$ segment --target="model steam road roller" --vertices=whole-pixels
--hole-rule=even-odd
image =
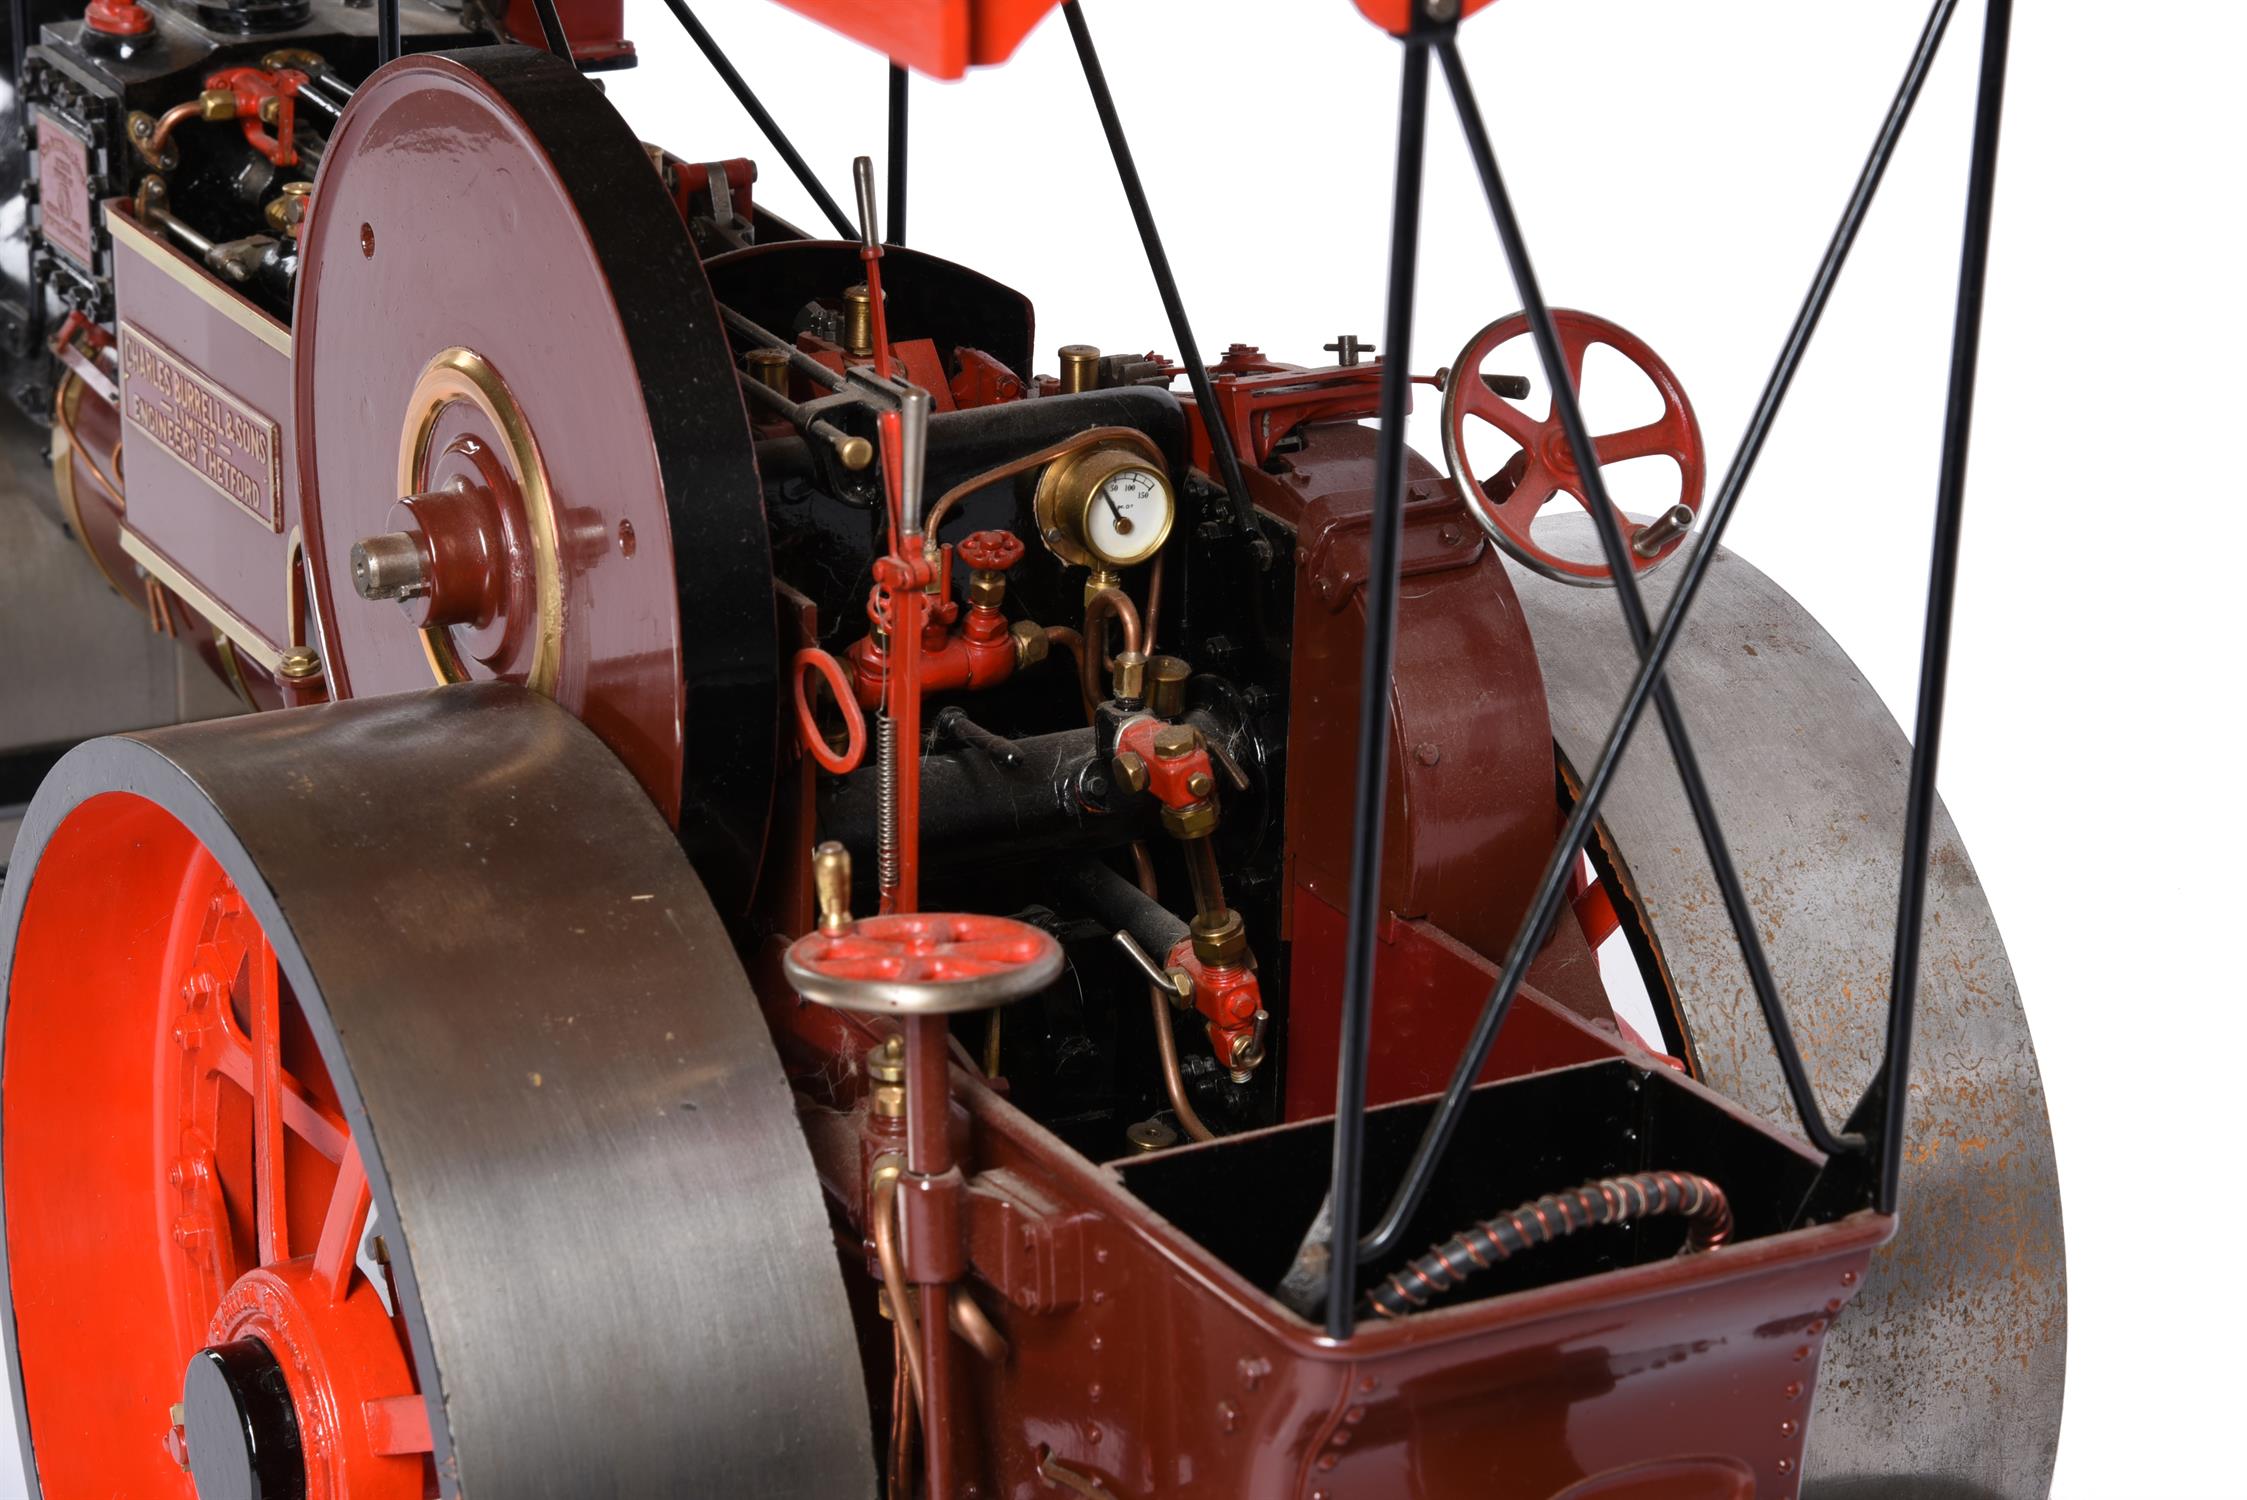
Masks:
[[[1954,11],[1936,3],[1746,438],[1718,477],[1680,375],[1616,320],[1547,305],[1454,37],[1480,0],[1358,0],[1403,65],[1386,327],[1317,352],[1198,347],[1076,0],[787,0],[889,59],[886,175],[825,188],[683,0],[668,3],[753,122],[757,156],[689,162],[639,138],[590,76],[634,61],[618,0],[14,0],[0,284],[7,390],[29,420],[10,517],[120,595],[107,620],[207,665],[241,712],[59,745],[15,835],[0,906],[4,1344],[28,1489],[43,1500],[372,1500],[763,1496],[2029,1500],[2046,1494],[2059,1422],[2065,1320],[2059,1202],[2034,1053],[1991,914],[1933,787],[2009,6],[1987,5],[1918,725],[1909,742],[1818,623],[1719,540]],[[998,63],[1059,8],[1170,317],[1148,350],[1098,350],[1037,328],[1028,295],[905,240],[912,81]],[[1522,301],[1441,365],[1409,348],[1425,129],[1440,80]],[[21,724],[99,674],[29,634],[46,569],[15,591],[0,709]],[[1619,427],[1579,394],[1595,346],[1651,387],[1659,416]],[[1675,500],[1647,517],[1615,506],[1602,467],[1649,457],[1675,470]],[[826,223],[791,225],[759,201],[760,171],[803,173]],[[1414,395],[1441,402],[1442,453],[1410,452],[1401,421]]]

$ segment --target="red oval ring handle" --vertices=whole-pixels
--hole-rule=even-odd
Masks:
[[[793,691],[800,736],[806,751],[823,768],[836,775],[849,774],[861,763],[866,747],[866,724],[843,669],[834,657],[818,647],[799,649],[793,663]],[[814,670],[825,680],[846,724],[846,747],[839,754],[829,746],[815,719],[807,690],[807,673]]]
[[[1614,578],[1608,564],[1562,557],[1537,543],[1530,530],[1537,514],[1555,494],[1563,493],[1589,507],[1556,409],[1539,420],[1492,391],[1482,377],[1482,362],[1500,346],[1531,331],[1526,312],[1493,321],[1470,340],[1452,366],[1443,392],[1442,431],[1447,462],[1477,521],[1506,552],[1527,567],[1564,583],[1611,586]],[[1600,465],[1664,454],[1677,462],[1682,476],[1679,506],[1698,514],[1705,480],[1705,453],[1697,420],[1679,378],[1645,341],[1611,321],[1579,311],[1555,307],[1551,315],[1571,379],[1580,390],[1584,357],[1592,343],[1605,344],[1623,355],[1652,381],[1664,403],[1663,415],[1649,424],[1592,439]],[[1470,416],[1498,428],[1523,450],[1487,481],[1477,477],[1465,453],[1465,426]],[[1634,571],[1644,573],[1663,562],[1682,545],[1689,531],[1680,530],[1646,555],[1633,553]],[[1611,506],[1627,541],[1633,537],[1638,524]],[[1494,494],[1500,478],[1513,481]]]

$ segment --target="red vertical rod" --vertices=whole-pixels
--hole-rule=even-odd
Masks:
[[[885,473],[891,492],[890,631],[886,711],[894,726],[898,882],[884,902],[890,911],[918,910],[918,877],[922,671],[921,634],[930,579],[916,505],[905,494],[921,466],[903,450],[909,439],[903,411],[882,414]],[[942,1223],[947,1215],[912,1211],[948,1196],[956,1202],[958,1184],[949,1134],[949,1026],[943,1016],[910,1016],[903,1023],[906,1076],[907,1171],[898,1188],[911,1206],[905,1216],[908,1224]],[[957,1492],[960,1465],[954,1419],[956,1397],[949,1320],[951,1247],[917,1242],[909,1229],[902,1249],[918,1293],[921,1326],[923,1450],[929,1495],[948,1498]],[[886,328],[882,322],[877,255],[869,254],[866,261],[876,320],[877,357],[887,364]]]

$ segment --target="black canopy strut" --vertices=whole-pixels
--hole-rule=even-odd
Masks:
[[[1257,549],[1261,561],[1269,562],[1270,552],[1256,519],[1239,460],[1194,335],[1127,139],[1078,0],[1065,0],[1062,8],[1127,199],[1190,384],[1202,415],[1221,481],[1227,491],[1235,524]]]
[[[1650,627],[1625,540],[1605,493],[1588,431],[1449,24],[1419,17],[1406,37],[1399,163],[1392,225],[1389,352],[1400,375],[1409,327],[1425,123],[1426,51],[1439,57],[1552,389],[1641,667],[1413,1160],[1382,1218],[1361,1242],[1358,1233],[1382,809],[1386,781],[1387,688],[1394,650],[1395,519],[1402,474],[1390,462],[1392,428],[1402,428],[1384,382],[1382,458],[1377,472],[1351,902],[1330,1197],[1290,1285],[1298,1285],[1302,1267],[1326,1253],[1326,1324],[1341,1339],[1352,1333],[1360,1258],[1388,1253],[1426,1193],[1539,940],[1558,911],[1559,900],[1624,748],[1651,698],[1663,725],[1805,1134],[1827,1153],[1874,1150],[1879,1166],[1878,1207],[1891,1213],[1896,1203],[1908,1088],[1889,1088],[1877,1141],[1836,1135],[1809,1084],[1698,763],[1661,672],[1890,159],[1955,7],[1955,0],[1937,0],[1888,115],[1707,518],[1706,534],[1657,635]],[[1907,1075],[2010,2],[1989,0],[1912,762],[1886,1056],[1874,1085]]]
[[[840,239],[856,241],[860,232],[819,181],[814,172],[684,0],[664,0],[674,16],[716,72],[836,230]]]

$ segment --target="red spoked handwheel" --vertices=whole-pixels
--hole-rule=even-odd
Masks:
[[[868,917],[831,930],[819,929],[797,940],[786,953],[783,966],[792,985],[805,998],[837,1008],[863,1012],[935,1015],[987,1009],[1033,994],[1059,975],[1064,958],[1058,942],[1043,930],[1016,919],[978,914],[912,913]]]
[[[1538,419],[1497,390],[1482,368],[1498,347],[1531,333],[1526,312],[1493,321],[1467,343],[1445,379],[1442,427],[1447,462],[1478,522],[1509,555],[1533,570],[1564,583],[1611,586],[1614,576],[1605,561],[1563,557],[1536,541],[1532,525],[1546,503],[1562,492],[1589,508],[1584,486],[1556,409]],[[1603,344],[1618,351],[1652,382],[1664,405],[1654,422],[1593,437],[1594,451],[1601,466],[1663,455],[1676,461],[1682,482],[1678,501],[1644,527],[1611,506],[1633,555],[1633,569],[1641,574],[1660,564],[1683,543],[1699,510],[1705,476],[1705,455],[1698,423],[1678,377],[1645,342],[1613,322],[1583,312],[1556,308],[1551,312],[1571,387],[1581,392],[1585,357],[1592,344]],[[1465,450],[1469,418],[1494,426],[1521,449],[1489,478],[1478,475]]]

